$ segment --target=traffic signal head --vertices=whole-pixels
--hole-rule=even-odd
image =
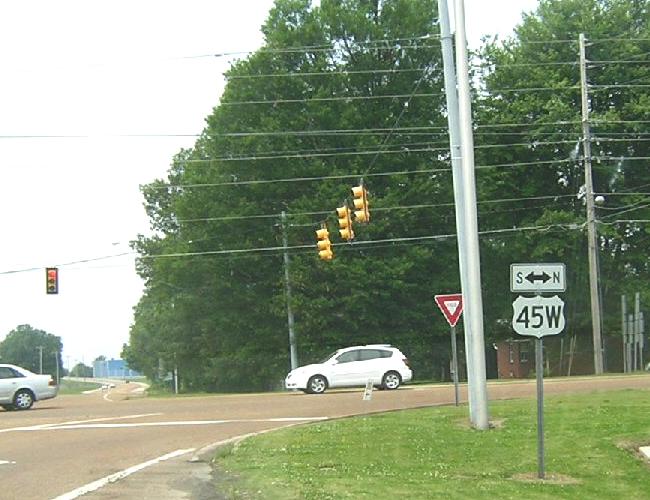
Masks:
[[[352,192],[354,197],[353,204],[354,202],[355,211],[354,213],[356,222],[364,223],[368,223],[370,218],[369,212],[368,195],[367,191],[362,184],[352,188]]]
[[[323,227],[315,232],[318,240],[317,245],[319,258],[323,260],[332,260],[333,256],[333,253],[331,249],[331,243],[329,239],[329,232],[324,224]]]
[[[58,294],[58,268],[46,268],[46,294]]]
[[[346,205],[336,208],[337,212],[340,236],[345,240],[349,241],[354,238],[354,232],[352,228],[351,209]]]

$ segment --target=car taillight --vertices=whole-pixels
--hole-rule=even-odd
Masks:
[[[410,366],[407,358],[403,358],[403,361],[406,366],[410,368]]]
[[[50,386],[56,386],[56,382],[51,378],[50,377],[48,384]]]

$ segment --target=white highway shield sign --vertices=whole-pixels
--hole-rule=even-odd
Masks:
[[[526,336],[533,336],[539,338],[550,335],[556,335],[562,332],[565,327],[564,302],[558,296],[548,297],[537,296],[535,297],[525,297],[519,296],[513,303],[513,312],[512,325],[516,333]]]

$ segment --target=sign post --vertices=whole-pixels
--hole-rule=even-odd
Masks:
[[[545,478],[544,448],[544,429],[543,406],[543,342],[541,337],[535,340],[535,358],[536,374],[537,396],[537,419],[538,461],[538,478],[543,479]]]
[[[545,479],[544,446],[543,389],[543,337],[561,333],[565,327],[564,301],[556,295],[549,297],[544,297],[539,294],[546,292],[560,292],[566,289],[564,264],[541,264],[512,264],[510,285],[513,292],[527,293],[536,293],[534,297],[517,296],[512,305],[513,309],[512,324],[514,331],[520,335],[535,337],[535,360],[537,395],[538,478]]]
[[[442,312],[450,326],[451,332],[452,358],[452,377],[454,385],[455,401],[455,405],[459,406],[459,391],[458,368],[457,353],[456,330],[455,326],[461,316],[463,308],[462,294],[451,294],[449,295],[436,295],[435,298],[436,303]]]

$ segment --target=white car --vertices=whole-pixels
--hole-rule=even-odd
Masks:
[[[340,349],[326,358],[320,363],[303,366],[293,370],[286,376],[285,383],[286,389],[298,389],[308,393],[317,394],[323,393],[327,388],[361,386],[365,386],[370,380],[374,386],[389,390],[396,389],[403,383],[409,382],[412,378],[412,371],[409,366],[406,356],[397,348],[384,344],[357,346]]]
[[[50,375],[43,375],[35,374],[23,368],[9,364],[0,364],[0,406],[6,410],[26,410],[32,407],[35,401],[53,398],[57,396],[58,392],[58,387],[56,383]]]

